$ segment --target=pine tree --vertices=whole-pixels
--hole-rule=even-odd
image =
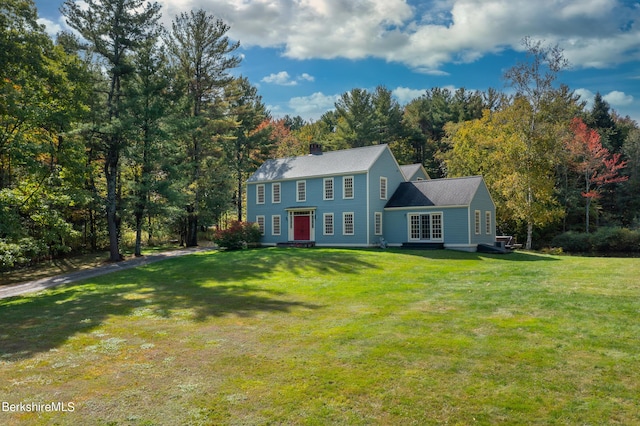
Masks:
[[[127,142],[121,120],[124,116],[123,105],[123,81],[135,72],[129,60],[129,55],[139,47],[143,41],[153,36],[157,28],[157,22],[160,17],[160,6],[156,3],[149,3],[143,0],[84,0],[80,3],[73,0],[66,0],[61,9],[69,25],[80,33],[89,44],[89,53],[97,55],[98,59],[105,68],[108,76],[106,107],[106,120],[98,131],[101,135],[107,191],[106,206],[111,261],[121,260],[119,245],[120,222],[118,181],[120,173],[120,163],[122,152]]]

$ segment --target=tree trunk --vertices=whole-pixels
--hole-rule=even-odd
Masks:
[[[531,250],[532,246],[532,238],[533,228],[533,224],[530,220],[527,225],[527,238],[525,247],[527,250]]]
[[[590,209],[591,199],[590,197],[586,197],[586,207],[585,218],[586,222],[585,225],[585,229],[586,233],[590,233]]]
[[[110,247],[110,261],[118,261],[123,260],[119,251],[119,243],[117,209],[117,185],[118,153],[114,148],[110,148],[105,163],[105,172],[107,188],[107,197],[106,204],[107,222]]]
[[[140,210],[135,213],[136,231],[136,235],[134,255],[138,257],[142,256],[141,251],[142,224],[143,222],[144,214],[144,210]]]
[[[193,206],[189,206],[187,209],[188,213],[187,218],[187,222],[186,239],[185,243],[186,247],[194,247],[198,245],[197,237],[198,227],[198,216]]]

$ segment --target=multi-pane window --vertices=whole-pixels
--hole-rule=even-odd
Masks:
[[[334,214],[332,213],[324,213],[323,215],[324,227],[324,235],[334,235]]]
[[[382,212],[375,212],[374,217],[374,229],[375,235],[382,235],[383,233],[382,220]]]
[[[480,210],[476,210],[475,213],[475,234],[477,235],[481,233],[481,212]]]
[[[350,212],[346,212],[344,213],[343,214],[343,234],[346,235],[354,235],[354,213]]]
[[[485,214],[485,231],[488,235],[492,233],[492,218],[491,211],[486,211]]]
[[[387,178],[385,177],[380,177],[380,199],[385,200],[387,199]]]
[[[343,177],[343,198],[347,199],[351,199],[354,198],[354,177],[352,176],[347,176]]]
[[[323,199],[326,200],[333,200],[334,198],[334,179],[332,178],[326,178],[322,181],[324,182],[324,192]]]
[[[263,216],[256,216],[256,222],[259,228],[261,235],[265,235],[265,217]]]
[[[263,184],[258,184],[256,187],[256,203],[259,204],[264,204],[265,202],[265,185]]]
[[[441,240],[443,236],[442,223],[442,213],[431,213],[427,214],[409,214],[409,235],[411,240]]]
[[[273,183],[272,186],[272,203],[280,203],[281,201],[281,184],[279,183]]]
[[[440,214],[432,214],[431,217],[431,239],[436,240],[442,239],[442,215]]]
[[[306,181],[302,180],[304,181],[297,181],[296,185],[297,189],[296,196],[296,201],[299,202],[305,202],[306,200]]]
[[[272,235],[277,236],[281,235],[281,216],[279,215],[273,215],[272,218]]]

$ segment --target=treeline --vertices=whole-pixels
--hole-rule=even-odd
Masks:
[[[168,29],[159,25],[160,6],[140,0],[85,0],[88,8],[67,0],[61,9],[71,27],[83,37],[61,32],[53,41],[39,24],[33,0],[6,0],[0,12],[0,252],[1,268],[75,250],[109,248],[111,260],[119,260],[122,240],[130,234],[138,255],[143,243],[180,238],[187,247],[197,245],[200,227],[223,222],[226,217],[244,219],[244,182],[265,158],[307,154],[310,142],[321,142],[327,150],[388,143],[401,163],[422,163],[433,178],[483,173],[498,206],[499,230],[526,236],[528,243],[546,241],[565,230],[587,230],[589,225],[639,226],[640,138],[637,123],[617,115],[598,94],[591,111],[565,86],[555,87],[555,76],[565,66],[560,50],[525,41],[532,61],[515,66],[504,76],[517,94],[510,96],[493,89],[485,92],[434,88],[405,105],[399,105],[388,88],[354,89],[342,95],[333,109],[312,123],[297,117],[272,118],[255,86],[237,73],[242,61],[237,53],[239,44],[227,38],[228,25],[202,10],[178,15]]]
[[[202,10],[178,15],[168,29],[159,25],[160,5],[140,0],[88,0],[83,3],[67,0],[61,9],[69,25],[81,35],[80,40],[69,33],[60,33],[54,42],[37,22],[37,10],[31,0],[6,0],[0,10],[0,251],[2,268],[78,249],[95,250],[109,246],[111,260],[120,260],[124,235],[135,235],[135,254],[140,254],[142,242],[179,238],[188,246],[198,245],[198,231],[205,225],[215,224],[233,208],[242,216],[242,183],[257,163],[270,154],[270,116],[255,88],[247,79],[234,73],[242,59],[236,54],[239,44],[227,38],[228,25]]]

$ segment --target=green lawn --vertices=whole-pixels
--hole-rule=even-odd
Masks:
[[[499,256],[439,251],[301,249],[263,249],[238,252],[209,252],[170,260],[25,297],[0,300],[0,404],[73,402],[74,412],[0,413],[0,424],[146,424],[466,424],[640,424],[640,259],[560,257],[521,253]]]

